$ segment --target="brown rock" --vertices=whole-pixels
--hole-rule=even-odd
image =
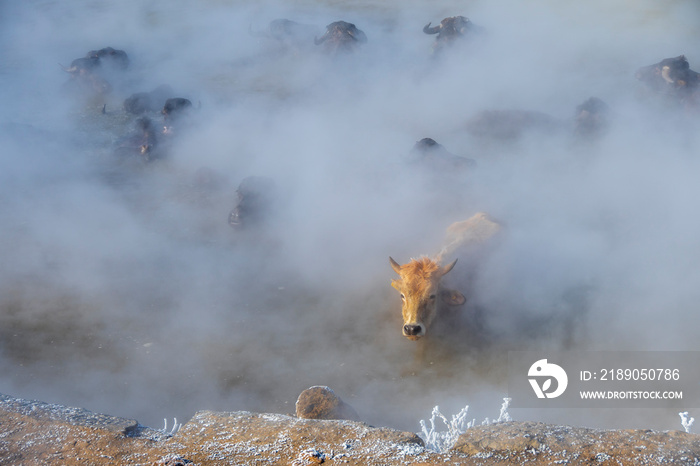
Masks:
[[[155,465],[172,466],[185,466],[193,463],[189,460],[178,455],[167,455],[155,463]]]
[[[359,421],[360,419],[356,411],[335,394],[333,390],[325,386],[315,386],[305,390],[300,394],[296,403],[296,413],[297,417],[305,419],[350,420]]]
[[[246,412],[218,413],[205,411],[199,412],[176,433],[171,436],[162,431],[141,426],[137,422],[68,407],[18,399],[0,395],[0,464],[45,465],[123,464],[160,465],[221,465],[258,464],[262,465],[319,464],[380,465],[402,464],[407,461],[430,465],[435,457],[444,463],[443,455],[436,455],[424,449],[422,440],[414,433],[372,427],[360,422],[329,420],[310,420],[275,414],[258,414]]]
[[[119,464],[185,466],[190,465],[330,465],[339,464],[379,466],[452,464],[457,465],[510,465],[593,464],[604,465],[697,464],[700,460],[700,436],[676,431],[658,432],[647,430],[602,430],[551,425],[528,422],[511,422],[472,428],[463,434],[450,452],[441,454],[426,450],[421,439],[414,433],[372,427],[363,423],[344,420],[313,420],[275,414],[199,412],[174,435],[139,425],[136,421],[94,413],[81,409],[18,399],[0,395],[0,465],[108,465]]]
[[[529,462],[536,464],[545,464],[564,461],[568,464],[632,465],[653,463],[674,464],[698,464],[700,460],[700,436],[677,431],[659,432],[648,430],[606,430],[547,425],[542,423],[524,422],[509,422],[472,428],[460,436],[452,451],[466,454],[470,456],[489,457],[495,461],[506,461],[510,463]]]
[[[134,461],[151,463],[159,459],[149,446],[165,436],[162,433],[139,425],[137,421],[92,413],[87,410],[13,398],[0,394],[0,464],[46,465],[59,464],[71,465],[86,464],[106,464],[130,456]]]
[[[277,414],[260,414],[245,412],[221,413],[204,411],[197,414],[173,436],[172,440],[187,447],[181,454],[196,463],[217,465],[216,461],[232,464],[311,464],[327,463],[368,464],[391,464],[401,457],[429,459],[432,455],[424,450],[422,441],[416,434],[384,428],[375,428],[359,422],[303,419]]]

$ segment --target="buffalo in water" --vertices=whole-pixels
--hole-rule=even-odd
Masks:
[[[312,27],[307,25],[304,25],[294,21],[286,19],[278,19],[271,21],[268,27],[268,37],[281,41],[285,41],[297,37],[302,36],[310,31]]]
[[[340,53],[352,52],[358,48],[360,44],[367,42],[367,38],[364,32],[357,28],[354,24],[343,21],[337,21],[328,25],[324,34],[319,38],[314,39],[315,45],[322,45],[325,52],[332,55]]]
[[[105,76],[110,74],[115,71],[122,71],[128,68],[129,64],[129,59],[126,53],[122,50],[118,50],[111,47],[107,47],[102,49],[89,51],[85,57],[79,58],[72,61],[69,67],[62,66],[63,70],[70,74],[71,80],[67,83],[68,87],[74,87],[80,90],[86,90],[98,95],[103,95],[111,92],[112,87]]]
[[[189,99],[179,97],[167,99],[161,111],[164,121],[164,128],[163,132],[167,134],[171,134],[176,132],[174,128],[189,116],[191,115],[191,111],[194,107]]]
[[[448,174],[456,172],[462,172],[474,168],[476,164],[475,160],[452,154],[442,145],[431,138],[423,138],[415,144],[409,155],[409,160],[411,164],[438,173]]]
[[[127,113],[138,115],[148,112],[152,112],[161,111],[164,107],[166,102],[175,92],[167,85],[162,85],[149,92],[141,92],[132,94],[131,96],[124,100],[123,107]]]
[[[117,148],[117,154],[125,156],[136,155],[141,157],[144,161],[148,162],[165,157],[176,133],[173,129],[173,124],[179,123],[185,118],[192,107],[192,103],[188,99],[182,98],[168,98],[160,111],[162,121],[155,120],[147,116],[143,116],[137,119],[134,130],[120,141]],[[153,111],[157,109],[151,106],[144,109],[139,107],[153,104],[150,99],[139,99],[140,95],[136,94],[126,100],[124,105],[126,110],[131,113],[138,113],[137,110],[148,111]],[[154,91],[169,91],[168,86],[161,86]]]
[[[546,135],[559,134],[576,138],[574,139],[592,141],[604,134],[608,126],[608,116],[609,112],[607,104],[597,97],[591,97],[576,107],[573,118],[561,119],[539,111],[521,110],[488,110],[478,113],[467,122],[467,132],[472,136],[483,141],[513,143],[523,138],[526,134],[535,133]]]
[[[136,120],[135,129],[128,135],[119,141],[116,151],[117,155],[127,157],[136,156],[141,158],[145,163],[162,157],[162,149],[159,145],[160,142],[159,137],[160,131],[158,127],[149,117],[141,117]]]
[[[108,67],[112,67],[116,69],[123,70],[128,68],[130,62],[128,56],[125,51],[112,48],[111,46],[97,50],[89,51],[85,57],[100,59],[100,64]]]
[[[454,16],[443,19],[438,25],[432,27],[430,22],[422,29],[425,34],[436,35],[435,41],[432,47],[435,53],[462,40],[469,34],[475,32],[477,29],[469,19],[463,16]]]
[[[242,180],[236,192],[238,200],[236,205],[229,215],[228,220],[229,225],[238,230],[247,229],[253,227],[260,226],[269,221],[272,214],[278,201],[278,195],[276,183],[270,178],[258,176],[251,176]]]
[[[271,40],[271,42],[278,44],[282,50],[296,52],[310,45],[317,34],[318,28],[315,26],[300,23],[286,19],[276,19],[270,22],[266,30],[258,32],[254,31],[250,27],[249,31],[252,36]]]
[[[700,83],[700,73],[691,70],[688,59],[683,55],[673,58],[666,58],[655,64],[642,67],[636,71],[635,77],[645,85],[651,92],[671,99],[685,105],[695,106],[698,104]]]
[[[574,118],[574,134],[577,139],[582,140],[588,140],[595,139],[606,133],[609,125],[609,107],[604,101],[596,97],[591,97],[576,107]]]
[[[102,49],[89,51],[84,57],[76,59],[72,62],[70,67],[63,67],[63,70],[71,74],[82,74],[90,72],[96,72],[103,69],[121,70],[122,71],[128,68],[130,62],[128,56],[125,51],[115,49],[111,47],[107,47]]]

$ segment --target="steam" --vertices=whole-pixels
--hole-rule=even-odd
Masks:
[[[0,258],[0,392],[112,413],[158,427],[164,416],[187,420],[198,409],[293,412],[297,394],[315,384],[329,385],[370,423],[416,430],[418,419],[437,403],[454,413],[467,403],[479,419],[506,394],[503,363],[507,349],[696,350],[700,221],[697,217],[698,113],[674,108],[645,93],[633,76],[636,69],[683,53],[697,70],[697,5],[693,1],[585,2],[574,5],[545,0],[533,3],[473,1],[457,12],[452,3],[388,2],[117,2],[119,3],[35,1],[2,4],[0,32]],[[416,345],[400,336],[400,304],[390,284],[389,254],[402,264],[413,256],[437,253],[446,226],[482,210],[503,222],[508,233],[479,269],[468,308],[483,310],[484,346],[448,341],[417,362]],[[177,95],[201,105],[190,126],[175,138],[166,160],[146,165],[114,156],[114,147],[135,127],[120,106],[131,93],[148,91],[168,83]],[[529,134],[512,143],[485,142],[466,133],[465,121],[485,109],[515,109],[545,112],[568,125],[577,105],[594,95],[611,107],[611,127],[599,141],[575,142],[569,133]],[[248,32],[261,31],[276,17],[297,20],[318,36],[337,19],[353,23],[369,38],[355,54],[333,58],[322,56],[314,44],[290,46]],[[106,45],[127,51],[132,65],[126,73],[110,76],[113,92],[101,99],[62,93],[68,75],[58,67]],[[271,177],[281,192],[280,213],[261,233],[238,234],[226,224],[238,183],[250,175]],[[412,169],[404,161],[414,142],[431,136],[452,153],[477,160],[477,168],[464,179]],[[525,412],[527,419],[610,427],[676,428],[675,412],[652,422],[644,416]],[[433,36],[422,34],[423,25],[456,15],[464,15],[484,31],[477,40],[432,55]],[[198,185],[197,172],[214,173],[215,185]],[[459,290],[461,260],[451,275]]]

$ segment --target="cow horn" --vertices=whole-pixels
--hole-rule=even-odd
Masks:
[[[440,24],[431,28],[431,26],[430,28],[431,22],[430,22],[423,28],[423,32],[427,34],[435,34],[439,32],[442,27],[442,24]]]
[[[398,274],[402,273],[401,272],[401,265],[396,262],[392,257],[389,257],[390,263],[393,270]]]
[[[319,45],[327,40],[329,36],[326,32],[320,39],[316,37],[315,36],[314,41],[315,45]]]
[[[664,66],[661,71],[661,75],[665,81],[671,84],[673,84],[676,82],[669,76],[670,71],[670,67],[668,66]]]
[[[457,259],[454,260],[454,261],[447,265],[443,267],[442,268],[440,271],[440,275],[443,276],[449,272],[453,269],[457,262]]]

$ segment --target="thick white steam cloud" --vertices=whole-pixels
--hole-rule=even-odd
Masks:
[[[504,360],[508,349],[700,350],[696,328],[700,286],[700,217],[696,216],[700,112],[658,102],[633,75],[639,67],[684,54],[694,69],[700,69],[698,6],[694,1],[548,1],[390,2],[92,1],[33,1],[0,3],[0,325],[0,393],[83,407],[159,425],[164,417],[186,419],[200,409],[293,412],[297,394],[311,385],[329,385],[369,423],[413,430],[437,402],[446,413],[470,404],[475,417],[494,416],[506,391]],[[506,225],[507,234],[480,271],[468,309],[482,309],[486,341],[482,345],[444,344],[420,362],[415,344],[402,337],[399,297],[391,287],[390,255],[400,262],[437,251],[446,226],[485,210]],[[198,107],[191,123],[174,141],[165,159],[149,164],[124,162],[114,149],[135,125],[120,107],[129,94],[151,90],[164,83]],[[573,120],[575,107],[593,95],[610,106],[610,129],[597,141],[574,141],[566,131],[526,134],[514,143],[485,142],[467,132],[467,122],[481,111],[515,109],[543,112],[563,121]],[[269,228],[252,235],[240,234],[226,224],[240,181],[252,175],[275,179],[281,199],[278,214]],[[112,93],[95,99],[64,92],[69,76],[59,67],[107,45],[128,52],[130,69],[110,77]],[[513,418],[610,427],[678,428],[676,414],[537,412],[523,410]],[[421,172],[405,164],[414,142],[431,137],[455,154],[476,160],[476,168],[466,177]],[[424,25],[453,15],[467,15],[483,31],[472,41],[434,57]],[[329,59],[312,42],[336,19],[355,23],[369,38],[355,54]],[[288,48],[261,34],[276,17],[308,25],[309,40]],[[205,189],[198,180],[204,172],[214,181]]]

